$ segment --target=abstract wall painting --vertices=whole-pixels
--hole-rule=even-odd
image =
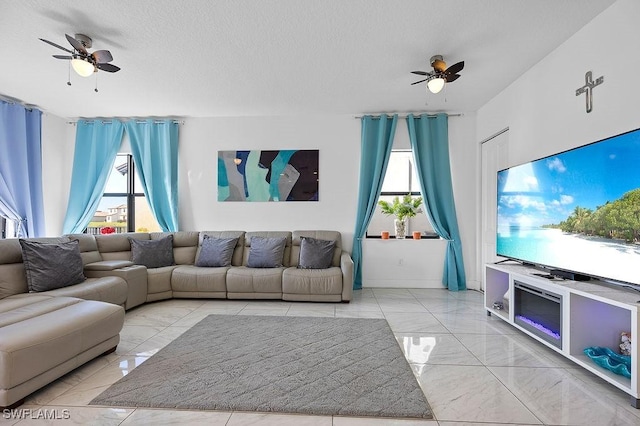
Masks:
[[[247,150],[245,151],[218,151],[218,201],[245,201],[260,202],[283,201],[318,201],[319,167],[319,150]]]

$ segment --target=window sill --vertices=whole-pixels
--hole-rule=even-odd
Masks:
[[[431,240],[436,239],[441,239],[438,235],[434,233],[434,234],[421,235],[421,239],[427,239]],[[382,237],[379,235],[367,235],[366,234],[365,239],[382,240]],[[412,236],[408,236],[403,240],[409,240],[413,241],[414,240]],[[395,240],[398,239],[394,236],[390,235],[388,239],[391,240]],[[401,240],[403,239],[399,239],[397,240]]]

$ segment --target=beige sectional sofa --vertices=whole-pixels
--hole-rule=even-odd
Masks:
[[[9,407],[20,403],[23,398],[97,356],[115,350],[124,321],[124,306],[128,293],[126,281],[116,276],[88,279],[80,284],[38,293],[29,293],[23,263],[21,247],[18,240],[0,240],[0,408]],[[67,238],[37,239],[42,242],[57,243],[67,241]]]
[[[277,299],[294,301],[347,302],[351,300],[353,283],[353,263],[349,254],[342,249],[341,233],[334,231],[273,231],[255,232],[233,231],[210,231],[196,232],[182,231],[171,233],[130,233],[101,235],[71,234],[69,238],[78,240],[85,263],[85,275],[92,277],[104,277],[116,274],[128,282],[130,291],[137,295],[135,302],[127,303],[127,309],[140,304],[141,295],[146,292],[146,302],[175,298]],[[144,268],[131,262],[131,248],[129,238],[144,240],[156,240],[169,235],[173,235],[173,265],[154,268]],[[280,237],[286,239],[282,266],[274,268],[248,268],[247,264],[253,237]],[[194,265],[200,251],[204,235],[219,238],[238,238],[229,267],[200,267]],[[331,267],[324,269],[297,269],[301,242],[304,237],[336,241]]]
[[[347,302],[351,301],[353,282],[353,263],[348,252],[343,251],[340,233],[335,231],[268,231],[262,232],[224,231],[182,232],[169,233],[134,233],[101,235],[73,234],[59,238],[37,239],[49,243],[77,240],[87,281],[75,285],[37,293],[28,293],[20,245],[17,240],[0,240],[0,408],[19,404],[24,397],[95,357],[115,349],[124,320],[124,310],[133,308],[144,303],[173,298],[277,299],[294,301]],[[132,263],[131,240],[158,240],[169,235],[173,238],[173,265],[150,268]],[[252,268],[247,266],[253,237],[284,238],[285,244],[281,266],[270,268]],[[215,267],[195,266],[206,236],[214,238],[237,238],[229,266]],[[328,269],[298,269],[302,239],[307,238],[336,242]]]

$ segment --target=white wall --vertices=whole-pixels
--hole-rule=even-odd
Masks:
[[[180,156],[180,228],[186,230],[225,229],[336,229],[343,233],[346,249],[351,250],[356,206],[360,135],[360,123],[351,116],[301,116],[292,117],[192,118],[181,127]],[[640,2],[636,0],[619,0],[474,114],[448,120],[453,184],[469,288],[478,288],[481,275],[478,255],[480,242],[477,217],[480,213],[480,186],[479,141],[509,126],[509,165],[517,164],[640,127],[640,113],[636,105],[640,95],[640,87],[635,80],[640,65],[640,33],[635,22],[640,15]],[[217,151],[241,149],[294,149],[320,149],[320,201],[295,203],[217,203]],[[66,208],[72,164],[75,127],[65,124],[66,120],[45,114],[43,120],[44,185],[47,235],[60,235]],[[594,90],[594,108],[591,114],[585,114],[584,95],[576,98],[575,90],[584,84],[584,73],[592,69],[595,78],[604,75],[605,83]],[[434,276],[440,276],[441,250],[438,242],[420,241],[419,245],[434,256],[427,261]],[[403,271],[420,277],[423,265],[406,265]],[[414,259],[411,254],[402,258]]]
[[[62,227],[67,206],[73,160],[73,156],[75,136],[75,126],[67,124],[67,120],[44,112],[42,118],[42,146],[43,168],[43,200],[45,212],[45,227],[47,236],[58,236],[62,234]]]
[[[442,279],[446,244],[443,240],[423,239],[415,242],[410,236],[404,241],[372,239],[363,241],[363,287],[442,288]],[[476,176],[478,149],[475,136],[476,118],[474,113],[466,113],[459,117],[453,116],[449,118],[449,148],[453,187],[459,228],[463,246],[463,256],[467,278],[467,288],[472,289],[480,289],[480,277],[477,273],[476,244],[476,214],[478,198],[476,194]],[[410,148],[406,120],[399,120],[394,144],[394,148]],[[389,218],[390,224],[394,220]]]
[[[351,252],[356,210],[360,153],[360,121],[350,116],[306,116],[302,117],[262,117],[200,118],[188,119],[180,130],[180,229],[185,230],[206,230],[229,229],[254,230],[332,229],[342,232],[344,247]],[[320,193],[318,202],[282,202],[246,203],[217,201],[217,150],[281,149],[297,149],[320,149]],[[474,272],[476,268],[475,216],[477,200],[474,187],[476,163],[475,140],[475,114],[466,114],[462,117],[452,117],[448,120],[453,181],[469,288],[479,288],[479,278]],[[398,286],[399,275],[392,272],[399,258],[403,258],[402,283],[408,287],[441,287],[444,252],[444,245],[441,241],[423,240],[419,242],[407,241],[395,245],[394,256],[387,256],[384,248],[376,248],[367,241],[363,243],[364,286]],[[405,121],[400,120],[397,131],[398,147],[409,147]]]
[[[351,116],[189,118],[180,128],[179,163],[179,224],[181,230],[220,230],[224,229],[261,230],[329,229],[342,232],[344,248],[351,252],[356,210],[360,154],[360,121]],[[222,150],[249,150],[254,149],[319,149],[319,202],[217,202],[217,151]],[[364,286],[441,287],[445,242],[434,240],[396,242],[392,255],[386,250],[389,246],[377,248],[364,241]],[[469,288],[479,288],[475,257],[476,249],[475,237],[476,203],[475,183],[476,154],[473,149],[475,139],[475,114],[449,118],[449,130],[452,176],[460,230],[462,238]],[[60,235],[67,205],[73,159],[75,128],[64,119],[45,114],[43,121],[43,138],[45,206],[47,235]],[[409,147],[405,121],[401,120],[398,125],[398,140]],[[398,275],[389,265],[397,267],[398,259],[403,259],[402,271]]]
[[[515,165],[640,127],[640,115],[637,104],[640,97],[640,88],[637,77],[640,66],[640,31],[636,22],[640,14],[640,3],[636,0],[619,0],[592,21],[477,112],[477,140],[480,141],[509,126],[509,164]],[[585,113],[585,95],[575,96],[576,89],[584,85],[585,73],[591,69],[594,78],[604,75],[604,83],[593,90],[594,107],[591,113]]]
[[[414,240],[410,237],[404,240],[394,240],[370,239],[363,241],[363,287],[394,288],[443,288],[442,281],[446,241],[438,239],[428,239]]]
[[[234,229],[251,231],[266,230],[328,229],[342,232],[344,246],[351,251],[357,200],[360,146],[360,123],[351,116],[305,116],[297,117],[194,118],[187,120],[180,129],[179,164],[180,229],[185,230],[213,230]],[[319,202],[217,202],[217,151],[222,150],[253,150],[258,149],[319,149]]]
[[[474,142],[476,138],[476,113],[465,113],[463,117],[450,117],[449,122],[449,137],[452,180],[459,229],[462,242],[464,262],[468,289],[480,289],[480,284],[482,277],[477,261],[477,214],[479,203],[479,166],[480,146]]]
[[[640,66],[640,30],[636,22],[640,14],[640,0],[619,0],[592,21],[479,110],[477,114],[477,141],[481,141],[502,129],[509,127],[508,166],[515,165],[592,142],[640,127],[640,111],[638,107],[640,88],[637,77]],[[593,109],[590,114],[585,112],[585,94],[575,97],[575,91],[585,83],[585,72],[593,71],[593,79],[604,75],[604,83],[593,90]]]

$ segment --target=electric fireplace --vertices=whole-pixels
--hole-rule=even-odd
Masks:
[[[540,289],[518,281],[514,281],[514,318],[516,324],[556,347],[562,349],[561,323],[562,315],[562,296],[545,290]]]

